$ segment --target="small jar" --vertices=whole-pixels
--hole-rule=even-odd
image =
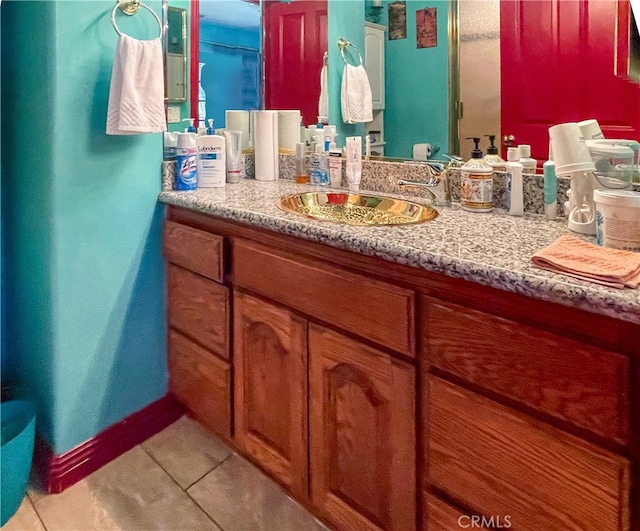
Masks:
[[[494,173],[493,168],[482,159],[472,158],[461,167],[461,184],[460,195],[461,207],[465,210],[473,212],[488,212],[492,211],[494,207],[493,200],[493,179]]]

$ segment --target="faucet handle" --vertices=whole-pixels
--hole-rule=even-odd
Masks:
[[[443,155],[449,159],[448,169],[449,168],[457,168],[461,167],[464,163],[464,159],[461,157],[455,155],[443,154]]]

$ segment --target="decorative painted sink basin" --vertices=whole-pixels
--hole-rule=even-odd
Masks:
[[[282,198],[277,202],[278,207],[285,211],[319,220],[356,225],[393,225],[419,223],[433,220],[438,216],[438,212],[432,207],[409,201],[382,196],[367,195],[327,191],[329,192],[309,192],[290,195]]]

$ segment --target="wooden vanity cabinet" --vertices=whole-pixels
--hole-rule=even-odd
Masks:
[[[237,290],[234,294],[235,437],[240,448],[251,456],[300,499],[307,499],[307,480],[311,478],[311,502],[339,529],[390,529],[406,530],[415,528],[415,386],[414,367],[374,348],[305,320],[283,307]]]
[[[310,453],[311,500],[338,529],[353,530],[385,529],[408,530],[415,528],[416,500],[415,453],[415,372],[412,366],[376,349],[312,323],[309,325]]]
[[[637,531],[640,523],[640,325],[507,292],[180,209],[169,208],[171,245],[164,245],[169,263],[169,360],[171,389],[208,425],[253,460],[337,530],[442,531],[504,527],[519,531],[558,530]],[[180,241],[196,247],[190,253],[180,248]],[[233,255],[225,257],[225,241]]]
[[[223,238],[198,229],[166,220],[163,229],[163,249],[167,263],[167,300],[169,389],[176,396],[205,424],[214,432],[228,440],[232,434],[232,369],[230,361],[230,289],[223,284],[224,259]]]
[[[285,308],[236,290],[234,294],[234,372],[235,436],[237,443],[294,494],[303,498],[307,498],[307,438],[307,322]]]
[[[428,379],[429,393],[428,474],[430,485],[475,509],[476,514],[510,519],[514,529],[531,530],[543,529],[617,531],[629,528],[629,493],[630,475],[629,461],[625,458],[521,414],[459,386],[430,375]]]

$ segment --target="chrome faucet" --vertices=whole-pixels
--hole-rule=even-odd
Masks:
[[[445,174],[442,178],[439,173],[438,176],[431,175],[428,181],[397,180],[397,185],[401,187],[410,186],[420,188],[428,194],[433,204],[449,205],[451,202],[451,198],[449,184],[449,180]],[[444,197],[442,201],[438,199],[435,193],[430,189],[438,187],[442,182],[444,190]]]
[[[444,154],[442,155],[446,157],[449,159],[448,168],[457,168],[461,167],[464,163],[465,162],[463,158],[455,155]]]

